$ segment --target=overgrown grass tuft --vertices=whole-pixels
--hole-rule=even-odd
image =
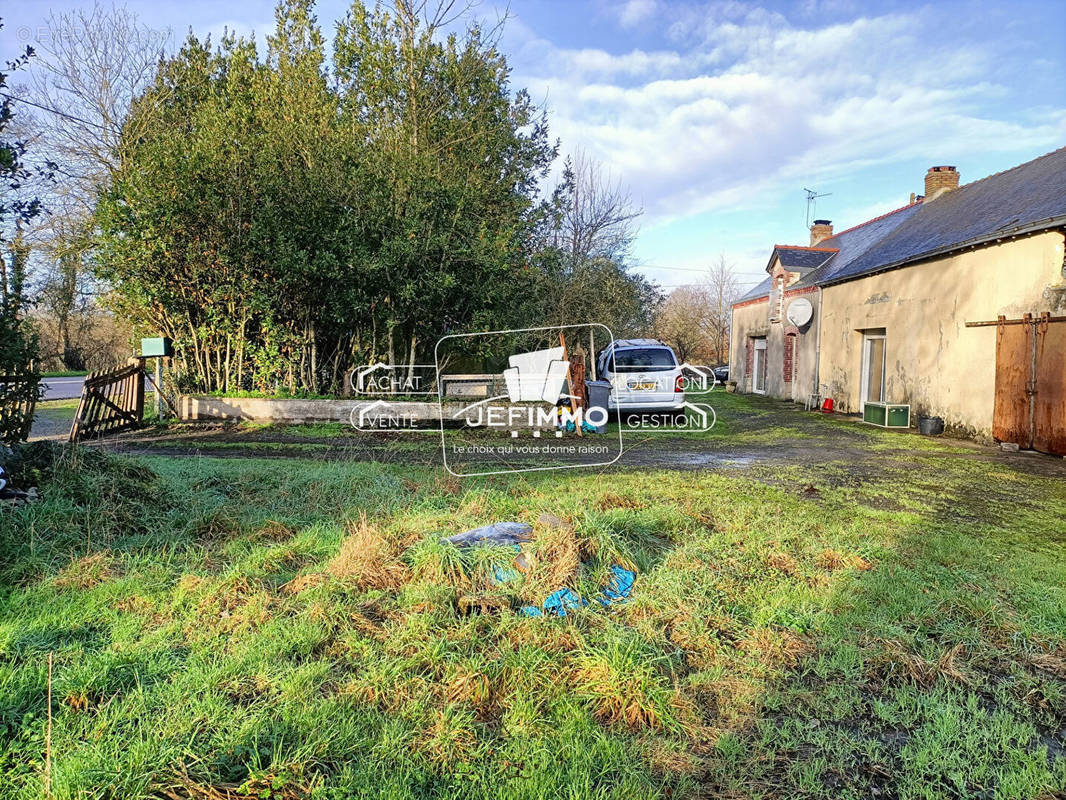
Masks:
[[[1064,484],[923,445],[900,463],[887,460],[878,476],[857,476],[843,463],[730,473],[660,471],[498,476],[460,482],[433,469],[371,463],[152,458],[140,462],[50,446],[21,451],[22,468],[42,488],[42,501],[0,513],[0,797],[42,797],[48,654],[53,653],[51,773],[53,797],[470,797],[1036,797],[1066,788],[1066,574],[1060,521],[1066,513]],[[518,565],[513,548],[455,548],[442,536],[498,520],[525,520],[536,530]],[[637,584],[629,602],[605,607],[596,600],[614,564],[636,569]],[[527,617],[521,610],[565,586],[589,602],[561,617]]]

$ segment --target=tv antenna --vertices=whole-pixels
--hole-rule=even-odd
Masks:
[[[815,190],[804,188],[807,196],[806,199],[806,227],[810,228],[812,212],[816,210],[816,200],[819,198],[832,195],[829,193],[819,193]]]

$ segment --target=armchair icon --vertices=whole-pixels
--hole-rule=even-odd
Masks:
[[[554,404],[559,400],[569,371],[569,361],[564,360],[564,347],[559,347],[509,356],[509,367],[503,373],[510,402],[545,402]]]

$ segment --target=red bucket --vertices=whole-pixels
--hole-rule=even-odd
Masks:
[[[834,409],[834,402],[831,397],[825,399],[821,407],[821,411],[826,414],[833,413]]]

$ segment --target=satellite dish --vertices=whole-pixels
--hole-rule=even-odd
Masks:
[[[791,302],[787,308],[786,317],[789,322],[797,327],[801,327],[807,324],[811,319],[813,315],[813,307],[810,301],[805,298],[798,298]]]

